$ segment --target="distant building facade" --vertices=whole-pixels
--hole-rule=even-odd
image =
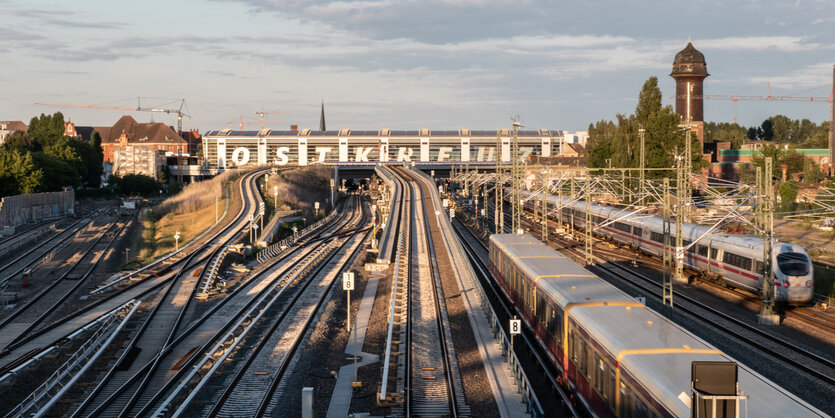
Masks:
[[[164,162],[164,158],[159,150],[154,148],[139,146],[126,146],[126,147],[113,150],[113,174],[119,176],[123,176],[132,174],[143,175],[158,179],[160,173]]]
[[[235,131],[227,129],[218,131],[209,131],[203,137],[203,157],[209,169],[222,171],[228,168],[263,165],[306,165],[318,163],[345,162],[413,162],[426,163],[494,161],[499,158],[507,162],[511,161],[511,146],[513,135],[511,129],[489,130],[432,130],[428,129],[412,130],[396,130],[384,129],[369,131],[344,129],[336,131],[315,131],[308,129],[293,131],[275,131],[268,129],[257,131]],[[557,154],[564,132],[556,130],[541,129],[537,130],[522,130],[518,131],[519,154],[520,160],[527,161],[532,158],[547,157]]]
[[[89,140],[93,132],[97,131],[101,138],[105,164],[114,164],[114,151],[131,146],[135,146],[153,149],[174,155],[180,154],[189,155],[189,143],[170,127],[162,123],[139,123],[129,115],[124,115],[111,127],[75,127],[82,138]]]
[[[17,131],[28,132],[28,125],[21,121],[0,121],[0,145],[4,144],[6,137]]]

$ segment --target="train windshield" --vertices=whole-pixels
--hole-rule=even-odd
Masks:
[[[807,256],[801,253],[782,253],[777,256],[778,267],[783,273],[789,276],[804,276],[809,274],[810,270],[810,262]]]

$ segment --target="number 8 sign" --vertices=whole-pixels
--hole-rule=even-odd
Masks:
[[[521,320],[517,319],[511,319],[510,322],[510,334],[512,335],[516,335],[521,334]]]
[[[354,290],[354,273],[352,272],[345,272],[347,273],[343,273],[343,290],[350,291],[350,290]]]

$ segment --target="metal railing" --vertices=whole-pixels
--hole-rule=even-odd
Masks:
[[[283,239],[277,243],[271,245],[256,255],[256,260],[258,264],[262,263],[269,259],[277,256],[290,247],[303,240],[328,223],[337,215],[337,211],[333,210],[325,217],[303,229],[300,233]]]
[[[137,310],[141,301],[137,300],[131,300],[110,313],[98,329],[88,338],[84,342],[74,354],[65,362],[40,386],[36,389],[16,407],[9,412],[7,416],[41,416],[51,408],[92,365],[96,359],[100,356]]]
[[[229,250],[229,246],[225,246],[221,251],[215,258],[210,268],[209,272],[206,276],[201,291],[195,296],[199,299],[204,299],[208,298],[208,294],[209,288],[214,281],[217,274],[218,269]]]

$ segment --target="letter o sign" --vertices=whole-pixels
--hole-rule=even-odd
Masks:
[[[242,166],[248,163],[250,158],[250,151],[246,148],[241,147],[235,149],[232,154],[232,161],[238,166]]]

